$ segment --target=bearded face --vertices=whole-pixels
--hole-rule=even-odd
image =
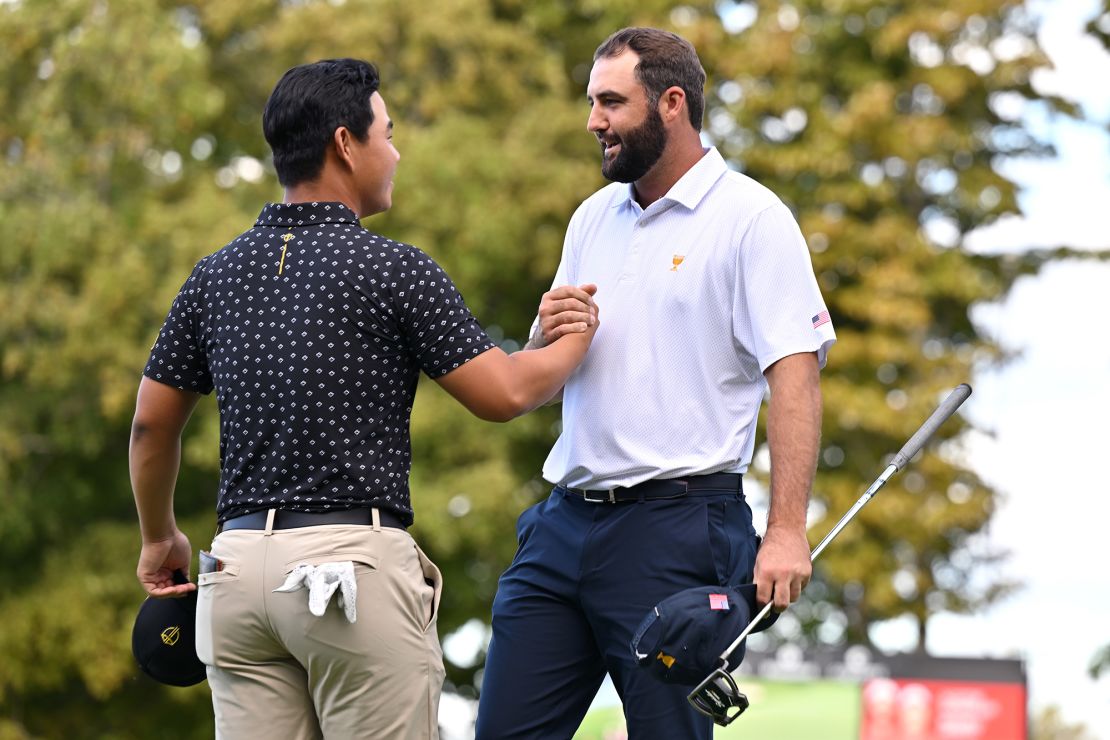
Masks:
[[[656,106],[649,106],[643,122],[634,129],[621,133],[611,128],[597,136],[602,147],[602,175],[611,181],[630,183],[640,179],[652,168],[662,155],[667,143],[667,134],[661,117]]]

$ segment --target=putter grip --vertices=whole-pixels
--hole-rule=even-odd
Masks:
[[[971,387],[964,383],[957,386],[943,401],[931,415],[904,445],[889,464],[899,470],[919,451],[938,429],[972,393]]]

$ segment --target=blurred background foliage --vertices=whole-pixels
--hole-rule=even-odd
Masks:
[[[433,7],[397,0],[1,0],[0,5],[0,239],[0,737],[208,737],[211,711],[206,687],[167,690],[138,675],[129,655],[129,624],[143,595],[132,574],[139,542],[126,468],[126,449],[137,379],[170,301],[194,263],[250,225],[265,201],[282,197],[260,131],[260,110],[279,74],[296,63],[352,55],[378,63],[401,154],[393,211],[367,221],[368,228],[424,248],[451,273],[484,327],[509,351],[520,346],[556,266],[567,219],[580,201],[601,185],[596,144],[585,131],[584,90],[594,49],[611,31],[626,25],[655,25],[675,30],[696,44],[708,73],[705,137],[737,168],[772,188],[796,211],[840,338],[822,378],[827,408],[810,531],[816,543],[950,388],[1005,356],[968,320],[971,306],[1003,297],[1014,278],[1062,252],[985,257],[962,249],[964,234],[1018,208],[1014,186],[991,166],[999,156],[1050,153],[1022,127],[1022,113],[1030,104],[1076,116],[1066,102],[1038,95],[1029,80],[1046,63],[1024,4],[1003,0],[661,2],[656,0],[444,0]],[[960,455],[961,420],[945,425],[929,453],[885,489],[825,555],[802,603],[768,640],[868,643],[869,624],[909,614],[919,622],[922,648],[930,614],[978,610],[1013,588],[991,567],[1001,556],[979,538],[998,501]],[[560,424],[556,406],[499,427],[472,418],[432,383],[423,383],[413,416],[415,534],[446,574],[440,635],[487,616],[498,575],[514,553],[514,518],[547,490],[537,473]],[[198,549],[211,537],[218,466],[216,405],[206,400],[189,426],[176,504],[182,526]],[[481,650],[448,666],[450,687],[474,696]],[[751,476],[756,500],[769,471],[761,449]]]

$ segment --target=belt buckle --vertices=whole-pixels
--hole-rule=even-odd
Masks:
[[[606,498],[605,496],[596,498],[589,495],[590,491],[587,489],[583,489],[583,498],[586,502],[598,504],[604,504],[606,503],[615,504],[617,501],[615,494],[616,487],[607,489],[608,496]]]

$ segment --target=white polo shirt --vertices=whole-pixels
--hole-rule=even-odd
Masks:
[[[544,464],[543,475],[549,482],[594,490],[633,485],[650,479],[747,470],[752,458],[757,417],[766,387],[763,370],[789,354],[816,351],[822,368],[835,335],[813,273],[807,246],[789,209],[770,191],[745,175],[731,171],[713,147],[663,197],[643,210],[635,200],[632,185],[613,183],[594,194],[577,209],[568,226],[562,257],[553,285],[596,283],[601,325],[584,362],[567,382],[563,393],[561,434]]]

